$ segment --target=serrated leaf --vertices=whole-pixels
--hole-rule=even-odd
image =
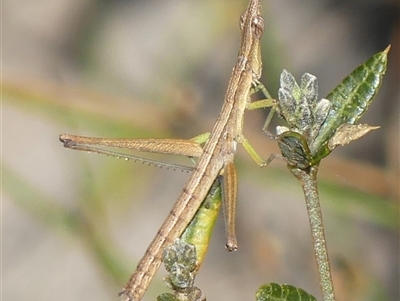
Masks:
[[[302,289],[286,284],[269,283],[269,284],[262,285],[259,289],[256,294],[256,301],[317,301],[315,297],[311,295]]]
[[[383,75],[385,74],[387,63],[387,55],[390,49],[390,46],[383,51],[378,53],[373,56],[363,64],[358,67],[339,84],[326,98],[331,101],[331,107],[329,113],[316,138],[310,146],[310,150],[314,156],[323,153],[323,157],[327,155],[326,148],[328,142],[342,124],[355,124],[366,111],[379,89],[382,82]]]

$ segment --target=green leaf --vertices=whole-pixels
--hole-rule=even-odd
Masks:
[[[256,301],[317,301],[315,297],[309,294],[302,289],[290,285],[284,284],[271,283],[262,285],[256,294]]]
[[[342,124],[354,124],[358,121],[368,108],[379,89],[386,70],[387,62],[387,55],[390,49],[390,46],[383,51],[378,53],[373,56],[363,64],[358,67],[349,75],[326,97],[331,103],[331,108],[325,121],[321,127],[318,135],[310,146],[312,154],[322,158],[331,152],[326,150],[328,142]]]
[[[157,297],[157,301],[180,301],[179,298],[177,298],[174,294],[170,293],[164,293],[162,294]]]
[[[169,272],[169,276],[167,280],[168,285],[172,286],[172,288],[183,289],[192,288],[196,274],[195,272],[197,259],[196,254],[196,250],[194,245],[186,243],[180,239],[175,239],[174,244],[165,248],[163,254],[163,260],[165,268]]]
[[[315,164],[312,157],[306,141],[303,136],[299,133],[292,131],[286,131],[278,136],[278,145],[284,158],[285,158],[288,165],[296,167],[301,169],[305,169]]]

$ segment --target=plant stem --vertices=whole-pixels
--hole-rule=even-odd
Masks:
[[[334,292],[326,243],[323,222],[317,187],[317,177],[318,165],[316,165],[304,170],[297,168],[290,168],[290,171],[300,180],[303,190],[305,198],[311,230],[315,255],[320,279],[320,285],[324,301],[334,301],[335,297]]]

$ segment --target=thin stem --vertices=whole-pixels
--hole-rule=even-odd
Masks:
[[[318,165],[312,166],[309,169],[303,170],[296,168],[290,168],[291,171],[301,182],[305,198],[311,230],[315,255],[320,279],[320,285],[324,301],[334,301],[335,299],[332,279],[331,274],[325,237],[322,216],[317,187],[317,177]]]

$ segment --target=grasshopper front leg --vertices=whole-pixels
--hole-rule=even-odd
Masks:
[[[247,110],[253,110],[263,108],[271,108],[263,127],[262,130],[265,133],[274,115],[277,111],[279,109],[277,101],[271,97],[271,95],[263,84],[257,80],[253,80],[253,85],[252,89],[251,94],[256,93],[260,91],[264,94],[265,98],[260,100],[248,103],[246,107]],[[242,135],[238,138],[238,142],[242,144],[245,149],[256,163],[261,167],[267,166],[270,160],[264,160],[256,151],[252,146],[248,140]]]

